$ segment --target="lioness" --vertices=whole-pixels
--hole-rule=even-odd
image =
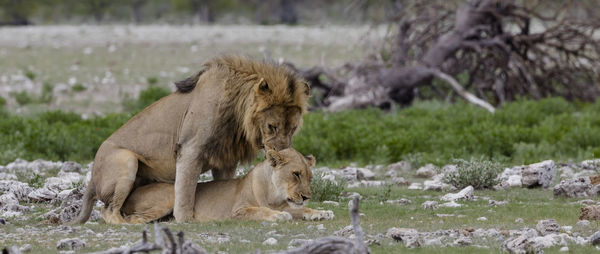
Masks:
[[[224,56],[215,58],[204,64],[204,69],[196,75],[176,84],[177,91],[144,109],[116,131],[100,146],[94,161],[91,180],[85,193],[81,212],[75,222],[84,223],[89,217],[94,199],[98,199],[105,203],[102,213],[107,223],[119,224],[124,222],[120,212],[122,205],[134,187],[151,182],[174,183],[174,215],[177,222],[189,221],[193,216],[195,193],[198,176],[209,169],[215,179],[232,179],[238,162],[249,162],[254,159],[257,151],[264,147],[276,150],[281,150],[289,147],[294,133],[301,123],[309,92],[308,84],[285,67],[274,63],[254,61],[242,57]]]
[[[220,180],[197,184],[194,217],[195,221],[219,220],[233,218],[274,221],[295,218],[310,220],[330,219],[334,217],[333,212],[317,210],[303,207],[305,201],[311,197],[310,183],[312,176],[310,167],[315,165],[315,159],[311,156],[305,157],[294,149],[290,148],[278,152],[270,150],[266,153],[267,160],[259,164],[241,179]],[[166,183],[155,183],[136,188],[127,199],[122,209],[125,219],[129,223],[144,223],[158,219],[172,212],[174,204],[174,185]]]

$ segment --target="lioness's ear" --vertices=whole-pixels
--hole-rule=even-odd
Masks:
[[[256,84],[254,89],[255,93],[270,93],[271,91],[271,90],[268,83],[263,79],[265,78],[261,78],[257,84]]]
[[[314,167],[316,162],[316,160],[314,156],[312,155],[307,155],[309,156],[305,156],[306,159],[310,167]]]
[[[305,93],[308,97],[310,94],[310,85],[306,82],[301,82],[304,84],[305,88],[304,94]]]
[[[279,153],[274,150],[269,149],[267,152],[266,157],[269,162],[271,166],[275,168],[276,166],[281,164],[282,162],[283,164],[283,157]]]

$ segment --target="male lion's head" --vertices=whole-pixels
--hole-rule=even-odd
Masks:
[[[271,179],[277,193],[273,193],[283,202],[287,202],[292,207],[298,207],[304,205],[306,200],[311,199],[311,193],[310,184],[312,177],[311,167],[315,165],[315,159],[312,155],[304,156],[292,148],[288,148],[277,152],[273,150],[267,150],[266,157],[269,164],[273,169],[273,173]]]
[[[307,83],[288,71],[282,71],[274,73],[259,73],[259,77],[262,76],[254,87],[254,101],[256,109],[253,119],[254,126],[258,128],[260,138],[256,142],[265,148],[277,151],[291,147],[292,137],[302,123],[302,115],[306,110],[306,102],[308,98],[310,89]]]

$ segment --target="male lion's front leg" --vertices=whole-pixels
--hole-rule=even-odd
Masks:
[[[275,221],[286,221],[292,219],[292,215],[290,213],[283,211],[285,212],[275,210],[265,207],[245,207],[240,209],[235,212],[234,217],[242,219],[254,220]]]
[[[191,152],[183,152],[178,160],[176,164],[175,193],[175,198],[173,214],[177,222],[181,223],[184,222],[191,221],[194,215],[193,208],[194,210],[196,189],[199,176],[202,172],[203,163],[199,162],[197,154]]]
[[[286,209],[293,217],[299,219],[316,221],[317,220],[330,220],[334,218],[334,213],[330,210],[318,210],[304,207],[302,208],[290,208]]]

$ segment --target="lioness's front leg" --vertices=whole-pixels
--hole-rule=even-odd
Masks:
[[[284,211],[286,211],[290,213],[293,217],[293,218],[307,220],[330,220],[334,218],[334,213],[330,210],[318,210],[304,207],[302,208],[289,208]]]
[[[193,208],[194,210],[196,189],[199,176],[203,170],[204,163],[199,160],[197,154],[191,148],[187,151],[182,151],[181,155],[178,159],[176,165],[175,192],[175,198],[173,214],[177,222],[181,223],[184,222],[191,221],[194,215]]]
[[[292,215],[290,213],[283,211],[284,212],[275,210],[265,207],[245,207],[235,211],[234,217],[242,219],[254,220],[277,221],[286,221],[292,219]]]

